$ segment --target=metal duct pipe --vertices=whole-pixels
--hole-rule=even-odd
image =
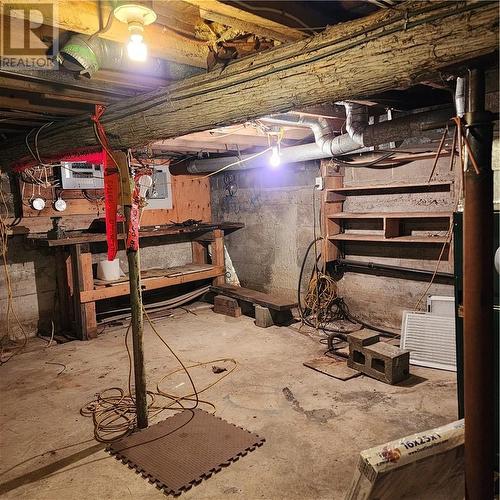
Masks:
[[[465,84],[466,80],[462,77],[458,77],[456,81],[455,97],[456,115],[460,118],[464,116],[465,112]]]
[[[422,112],[367,126],[363,131],[363,138],[364,146],[374,146],[404,140],[410,137],[418,137],[433,128],[442,128],[454,114],[453,108],[446,108],[433,111]],[[344,134],[324,142],[328,142],[328,147],[321,147],[315,143],[281,148],[281,160],[283,164],[327,158],[355,151],[361,148],[360,144],[354,142],[348,134]],[[263,156],[248,161],[244,161],[252,155],[246,155],[192,160],[183,166],[179,165],[174,173],[207,173],[214,172],[226,166],[239,160],[244,160],[230,170],[237,170],[261,167],[267,164],[267,159]],[[354,146],[349,150],[349,144]],[[288,126],[292,122],[288,121]],[[305,124],[304,120],[300,123]]]
[[[89,36],[81,34],[74,34],[60,50],[57,56],[57,61],[70,71],[78,73],[89,78],[100,69],[105,69],[145,73],[163,79],[176,80],[182,79],[204,71],[199,68],[151,57],[144,63],[133,62],[129,59],[124,45],[95,36]]]
[[[336,136],[327,119],[323,118],[319,118],[315,119],[298,113],[273,115],[262,119],[265,122],[280,125],[286,125],[304,126],[310,128],[314,135],[316,144],[320,150],[328,156],[334,156],[354,151],[363,146],[362,141],[362,132],[368,123],[368,112],[366,106],[362,105],[347,103],[343,103],[346,109],[346,126],[349,125],[347,129],[347,134]]]

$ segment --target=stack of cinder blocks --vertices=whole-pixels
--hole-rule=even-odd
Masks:
[[[357,370],[369,376],[389,384],[395,384],[409,377],[409,351],[401,349],[388,343],[379,341],[379,335],[366,331],[362,330],[349,335],[349,358],[347,363],[349,367]]]

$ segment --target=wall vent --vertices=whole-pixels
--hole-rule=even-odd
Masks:
[[[410,364],[427,367],[452,371],[456,371],[455,317],[440,316],[424,312],[404,311],[403,316],[401,336],[401,348],[410,350]]]

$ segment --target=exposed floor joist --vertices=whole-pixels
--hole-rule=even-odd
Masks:
[[[103,120],[113,148],[139,147],[154,141],[230,124],[239,123],[271,113],[324,102],[366,97],[385,90],[413,85],[419,81],[437,78],[441,69],[453,64],[457,64],[494,52],[498,46],[498,11],[496,3],[467,1],[451,10],[448,2],[405,2],[399,10],[382,11],[365,18],[335,26],[314,37],[232,63],[222,74],[218,71],[194,77],[151,93],[110,105]],[[75,136],[82,147],[96,147],[96,141],[90,120],[79,118],[45,129],[39,136],[40,153],[45,157],[75,149]],[[4,151],[4,161],[27,157],[27,150],[23,140]]]
[[[302,40],[305,36],[304,33],[297,29],[289,27],[243,10],[233,6],[225,4],[217,0],[183,0],[192,5],[199,7],[200,17],[207,20],[230,26],[237,29],[283,42]]]

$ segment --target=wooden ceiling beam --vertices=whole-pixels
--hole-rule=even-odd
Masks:
[[[67,89],[62,86],[54,84],[50,82],[34,82],[17,78],[11,78],[3,76],[0,71],[0,89],[6,89],[16,91],[34,93],[50,99],[57,99],[57,100],[93,103],[94,102],[98,103],[111,102],[120,98],[117,96],[113,96],[98,93],[94,91],[86,92]]]
[[[84,114],[88,114],[89,112],[82,108],[78,109],[60,106],[50,106],[31,102],[27,99],[10,97],[11,96],[0,96],[0,108],[13,109],[38,113],[43,113],[62,116],[71,116]]]
[[[144,28],[144,39],[148,46],[150,54],[157,57],[197,67],[206,68],[206,62],[208,54],[208,48],[204,41],[197,41],[182,35],[164,26],[154,23]],[[91,35],[99,30],[99,18],[107,20],[111,9],[106,3],[97,1],[72,0],[57,2],[57,15],[50,19],[44,19],[45,24],[69,31]],[[124,44],[128,39],[129,35],[128,28],[126,24],[114,19],[110,29],[99,36],[103,38]],[[46,3],[46,0],[33,0],[28,3],[16,2],[20,10],[24,7],[32,7],[37,3]]]
[[[232,27],[236,29],[282,42],[296,41],[307,37],[303,32],[297,29],[289,27],[230,5],[225,4],[217,0],[183,0],[187,3],[198,7],[200,12],[200,17],[204,19],[217,22]]]
[[[141,147],[154,141],[243,122],[270,114],[326,102],[368,98],[373,94],[404,86],[409,87],[421,81],[436,78],[445,67],[456,66],[495,52],[498,47],[499,14],[496,3],[467,0],[456,4],[451,10],[448,2],[412,1],[401,3],[401,9],[380,11],[368,17],[336,25],[313,37],[231,63],[222,73],[218,70],[190,78],[153,92],[110,105],[101,121],[107,132],[111,147],[119,149]],[[40,135],[40,152],[45,158],[75,149],[75,136],[80,147],[97,147],[91,121],[86,117],[73,119],[45,128]],[[19,140],[2,151],[3,166],[28,155],[25,144]]]
[[[68,96],[71,92],[80,93],[96,93],[113,98],[121,98],[137,95],[137,91],[127,87],[127,81],[124,79],[116,85],[107,83],[105,84],[98,80],[79,77],[72,73],[67,72],[63,70],[56,71],[50,70],[20,70],[13,68],[6,69],[0,67],[0,77],[8,79],[13,81],[5,85],[17,85],[14,89],[43,93],[47,92],[49,87]]]

